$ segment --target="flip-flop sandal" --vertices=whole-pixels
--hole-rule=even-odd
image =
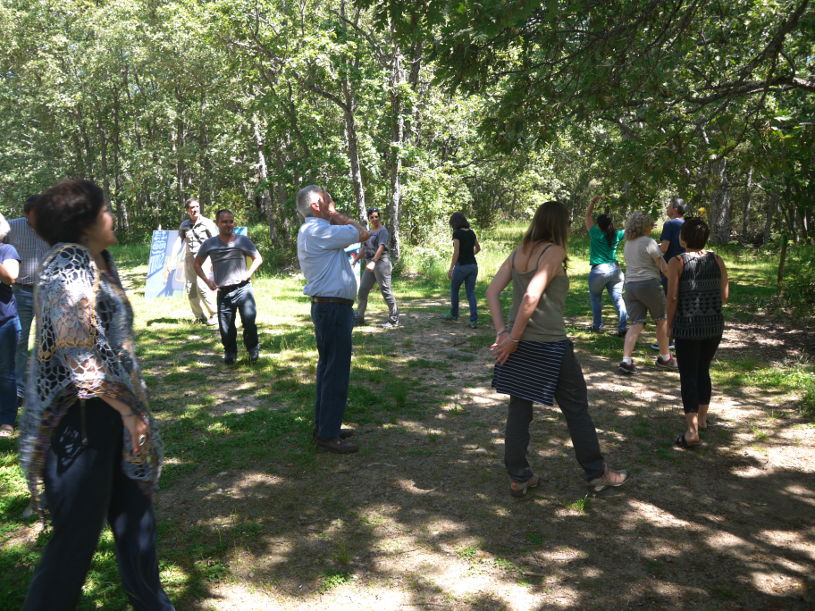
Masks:
[[[715,425],[715,419],[711,418],[707,418],[706,421],[707,426],[703,428],[698,426],[698,430],[703,432],[708,430],[712,425]]]
[[[684,449],[689,449],[698,447],[700,445],[699,443],[693,444],[688,443],[685,437],[684,433],[675,439],[674,444],[675,445]]]

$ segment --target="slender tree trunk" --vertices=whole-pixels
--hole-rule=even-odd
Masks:
[[[745,203],[743,223],[742,230],[742,234],[746,236],[749,230],[749,223],[751,207],[752,183],[753,171],[755,170],[751,167],[748,172],[745,193]]]
[[[768,195],[767,214],[765,223],[763,244],[769,243],[771,237],[773,217],[777,206],[777,198],[775,190],[771,190]]]
[[[276,224],[276,214],[270,192],[268,182],[268,172],[266,159],[263,149],[263,141],[260,132],[259,122],[256,116],[252,120],[254,135],[258,158],[258,176],[262,186],[260,196],[261,208],[268,222],[270,238],[274,246],[279,246],[279,239]]]
[[[111,199],[110,180],[107,158],[108,152],[108,137],[103,125],[100,111],[97,117],[97,127],[100,143],[100,157],[102,177],[104,198],[106,206],[110,209],[112,201]]]
[[[346,76],[342,85],[345,102],[344,115],[347,149],[350,165],[350,178],[361,224],[367,227],[367,220],[365,194],[358,151],[358,137],[355,122],[354,112],[356,105],[352,85],[348,76]]]
[[[391,90],[390,94],[391,108],[392,137],[390,158],[391,172],[391,196],[389,210],[389,231],[391,238],[390,252],[394,259],[399,260],[401,253],[401,237],[400,230],[402,191],[401,181],[402,151],[404,144],[404,116],[402,110],[402,97],[401,87],[405,81],[405,73],[403,65],[403,56],[398,45],[394,44],[392,57],[391,78]]]
[[[730,201],[728,189],[729,185],[727,175],[727,158],[720,157],[711,163],[708,177],[712,184],[712,188],[708,218],[711,233],[710,238],[711,243],[719,245],[726,244],[730,241]]]
[[[199,139],[200,170],[198,199],[200,206],[201,214],[205,216],[205,210],[212,204],[211,181],[211,162],[208,150],[208,134],[206,116],[207,105],[206,90],[202,87],[200,98],[199,110],[200,114]]]

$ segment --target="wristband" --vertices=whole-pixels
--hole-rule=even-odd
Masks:
[[[500,335],[505,333],[509,333],[510,332],[506,329],[503,330],[498,332],[497,331],[497,335]]]
[[[512,338],[510,334],[508,334],[508,338],[516,344],[518,344],[520,340],[515,340],[517,339]]]

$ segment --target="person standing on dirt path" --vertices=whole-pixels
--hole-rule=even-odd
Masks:
[[[359,286],[357,314],[355,316],[355,326],[365,325],[365,313],[367,308],[368,296],[375,283],[379,285],[380,291],[389,309],[388,321],[381,326],[386,329],[399,328],[399,312],[393,292],[391,279],[393,267],[389,257],[390,236],[387,228],[380,223],[380,212],[378,208],[371,208],[367,211],[370,224],[370,239],[363,244],[359,254],[354,257],[353,265],[362,257],[367,261]]]
[[[728,301],[729,291],[727,271],[723,260],[713,252],[704,249],[711,231],[702,219],[696,218],[683,223],[679,240],[686,251],[670,261],[668,267],[669,286],[667,312],[669,337],[675,338],[679,368],[681,392],[688,430],[675,439],[675,445],[686,448],[700,444],[699,432],[707,429],[708,424],[707,415],[712,394],[710,366],[723,335],[724,321],[722,306]]]
[[[659,250],[662,254],[666,267],[672,258],[685,252],[685,248],[680,244],[680,234],[682,226],[684,222],[683,218],[687,209],[684,200],[678,197],[672,197],[666,209],[666,214],[669,220],[664,223],[660,237]],[[668,277],[663,273],[661,273],[661,283],[664,291],[667,297],[668,291]],[[674,341],[670,339],[669,346],[669,350],[675,350]],[[653,343],[650,347],[654,350],[659,350],[659,343]]]
[[[169,266],[179,252],[182,242],[186,243],[185,267],[186,289],[191,309],[195,317],[195,322],[213,326],[217,324],[217,305],[216,294],[210,290],[204,279],[198,277],[194,268],[195,257],[204,241],[218,235],[219,231],[215,224],[209,219],[200,214],[200,204],[196,199],[191,198],[186,201],[185,207],[189,218],[181,222],[178,232],[178,237],[171,249],[164,272],[165,283],[170,273]],[[211,265],[207,265],[204,271],[208,277]]]
[[[216,218],[219,234],[202,242],[193,264],[196,273],[212,291],[217,291],[217,309],[220,335],[224,350],[223,364],[232,365],[237,355],[237,346],[236,313],[240,314],[243,331],[243,343],[253,364],[259,359],[259,341],[256,323],[256,304],[250,278],[264,261],[256,246],[248,237],[234,233],[234,216],[231,211],[223,209],[217,212]],[[208,256],[212,261],[214,281],[206,277],[202,267]],[[252,265],[247,269],[246,257],[252,258]]]
[[[480,252],[481,247],[474,231],[470,229],[470,225],[465,216],[459,212],[454,212],[448,222],[453,231],[452,235],[454,250],[450,267],[448,271],[448,277],[451,281],[451,312],[443,314],[442,318],[446,320],[457,321],[459,312],[459,300],[460,286],[464,284],[470,311],[470,317],[467,323],[468,327],[475,329],[477,325],[477,302],[475,290],[478,273],[478,266],[475,256]]]
[[[371,236],[369,231],[351,218],[338,212],[330,193],[312,184],[300,190],[296,199],[297,210],[305,219],[299,230],[297,239],[298,259],[307,283],[302,292],[311,297],[311,315],[314,325],[319,357],[316,375],[316,390],[314,440],[318,448],[335,453],[346,454],[358,451],[358,446],[347,440],[354,432],[341,427],[347,401],[350,373],[354,319],[353,305],[357,290],[357,282],[344,248],[357,242],[366,242]]]
[[[540,205],[521,243],[503,263],[487,290],[487,300],[497,334],[491,350],[496,362],[492,385],[498,393],[510,395],[505,438],[505,463],[510,479],[511,496],[520,497],[540,483],[541,477],[533,473],[526,456],[530,438],[529,427],[533,417],[533,402],[552,406],[555,399],[566,420],[577,459],[584,471],[583,476],[587,486],[596,491],[623,484],[630,478],[627,470],[616,471],[609,468],[601,452],[597,433],[588,410],[587,388],[581,367],[575,355],[573,342],[566,335],[564,309],[569,283],[566,267],[569,225],[569,210],[558,202],[552,201]],[[500,295],[511,281],[513,286],[513,298],[508,325],[505,321]]]

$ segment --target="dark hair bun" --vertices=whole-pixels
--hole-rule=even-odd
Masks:
[[[88,181],[66,181],[53,186],[41,194],[33,208],[35,232],[45,241],[52,246],[61,242],[79,243],[85,231],[96,223],[99,213],[105,205],[103,192],[97,185]]]

